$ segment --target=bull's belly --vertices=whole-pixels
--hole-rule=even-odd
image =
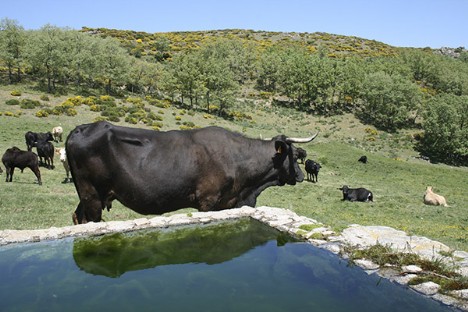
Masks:
[[[177,196],[156,197],[152,196],[139,196],[130,198],[123,196],[116,196],[118,201],[122,203],[125,206],[133,210],[138,213],[145,215],[158,215],[169,212],[175,211],[179,209],[186,208],[193,208],[198,209],[199,207],[198,203],[194,200],[190,200],[190,196],[182,196]]]

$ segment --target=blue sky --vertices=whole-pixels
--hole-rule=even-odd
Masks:
[[[8,0],[2,0],[0,18],[8,18],[16,20],[26,29],[38,29],[46,24],[77,29],[86,26],[95,28],[99,27],[150,32],[193,31],[237,28],[257,30],[295,32],[324,32],[343,35],[350,35],[380,41],[394,46],[405,47],[468,47],[468,0],[323,0],[319,1],[311,0],[237,0],[233,1],[213,0],[153,0]]]

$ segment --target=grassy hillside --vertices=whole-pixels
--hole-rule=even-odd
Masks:
[[[260,195],[257,205],[265,205],[288,208],[340,230],[350,224],[385,225],[441,241],[456,249],[468,250],[468,223],[466,187],[468,180],[468,169],[432,164],[413,158],[417,155],[411,148],[411,133],[403,132],[391,135],[362,124],[351,115],[343,115],[330,118],[318,117],[269,104],[262,100],[251,98],[247,109],[242,107],[243,117],[229,121],[203,112],[189,112],[176,106],[158,107],[145,100],[138,104],[147,111],[159,116],[158,126],[161,130],[176,129],[198,126],[216,125],[240,132],[252,137],[270,137],[279,133],[295,136],[304,136],[320,130],[320,135],[314,142],[303,146],[311,158],[320,162],[322,166],[318,183],[303,182],[295,186],[269,188]],[[35,185],[33,173],[27,169],[22,174],[17,168],[13,183],[4,183],[5,173],[0,176],[0,229],[29,229],[71,225],[71,215],[78,203],[78,198],[73,184],[61,184],[66,174],[57,157],[55,171],[42,168],[43,186]],[[54,126],[61,125],[67,134],[77,125],[94,121],[101,114],[91,110],[91,106],[85,105],[75,106],[77,116],[53,115],[42,118],[36,117],[37,112],[46,108],[51,109],[64,103],[70,96],[50,97],[45,100],[44,94],[25,88],[18,97],[11,95],[12,87],[0,87],[0,153],[15,145],[25,150],[24,133],[29,130],[40,132],[50,131]],[[341,201],[341,193],[337,188],[344,184],[354,187],[367,187],[375,193],[375,203],[353,203]],[[427,185],[432,185],[435,191],[446,197],[450,207],[439,207],[425,206],[421,200]],[[102,213],[106,221],[142,217],[115,202],[111,211]],[[26,99],[37,100],[41,106],[31,109],[22,109],[17,105],[6,105],[6,101],[12,99]],[[134,101],[115,99],[117,107],[134,107]],[[140,122],[132,125],[124,121],[123,116],[117,124],[135,127],[153,128]],[[369,163],[365,165],[356,161],[363,154],[368,155]],[[55,146],[64,146],[61,142]]]
[[[222,38],[239,38],[257,45],[260,49],[268,47],[278,43],[287,44],[295,43],[306,47],[311,51],[316,51],[319,47],[328,49],[328,55],[332,57],[337,57],[349,53],[362,56],[393,56],[397,54],[398,49],[389,45],[377,41],[351,36],[346,36],[321,32],[307,33],[259,31],[240,29],[233,29],[202,31],[174,32],[158,33],[150,33],[128,30],[122,30],[102,28],[95,28],[83,27],[82,31],[88,33],[104,37],[110,36],[118,39],[124,47],[128,49],[131,54],[141,57],[150,56],[148,57],[167,58],[180,51],[199,47],[202,43],[212,40]]]

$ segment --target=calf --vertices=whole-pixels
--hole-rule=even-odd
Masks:
[[[2,157],[2,161],[6,169],[6,182],[12,182],[12,178],[15,168],[21,169],[21,173],[27,167],[31,169],[35,174],[40,186],[42,184],[40,171],[38,164],[38,156],[34,153],[30,151],[23,151],[16,147],[13,147],[6,150],[6,151]]]
[[[424,204],[429,205],[441,205],[445,207],[449,207],[448,206],[444,197],[433,192],[432,187],[433,186],[428,186],[425,193],[424,198]]]
[[[62,142],[62,140],[63,128],[61,126],[57,126],[52,129],[52,134],[56,143],[60,142],[58,141]]]
[[[27,149],[28,151],[32,151],[32,147],[36,147],[37,142],[42,142],[53,141],[54,139],[51,132],[43,133],[37,133],[29,131],[25,134],[25,138]]]
[[[66,177],[64,181],[62,183],[72,182],[72,180],[70,177],[70,169],[67,157],[65,148],[56,148],[55,151],[56,154],[59,155],[61,163],[62,163],[66,173]]]
[[[364,188],[356,188],[354,189],[350,188],[346,185],[345,185],[338,189],[341,190],[343,194],[343,200],[356,201],[366,202],[369,201],[373,201],[373,193],[370,191]]]
[[[312,160],[308,159],[305,163],[305,170],[307,174],[307,180],[314,182],[318,182],[318,174],[321,167],[320,164]]]
[[[54,169],[53,159],[54,157],[54,147],[52,143],[47,141],[45,142],[41,141],[37,141],[36,144],[37,153],[39,157],[40,164],[41,164],[45,165],[48,169]]]
[[[361,156],[358,160],[360,162],[365,163],[363,164],[367,163],[367,156],[363,155],[365,156]]]
[[[297,153],[298,157],[297,155],[298,160],[301,160],[302,165],[303,164],[305,160],[305,159],[307,156],[307,151],[302,148],[298,147],[297,149]]]

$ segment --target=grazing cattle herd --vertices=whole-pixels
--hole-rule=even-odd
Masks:
[[[50,170],[54,169],[54,154],[58,155],[66,174],[63,183],[73,182],[79,197],[79,203],[73,215],[74,224],[102,221],[102,210],[111,209],[113,199],[141,214],[159,214],[187,207],[191,207],[203,211],[229,209],[245,205],[255,206],[257,198],[263,190],[271,186],[293,185],[304,180],[304,175],[298,164],[299,159],[304,166],[308,181],[318,184],[318,176],[321,166],[318,162],[307,158],[307,150],[292,145],[311,142],[317,135],[306,138],[291,138],[281,135],[268,140],[254,139],[217,127],[210,127],[192,130],[177,130],[162,132],[118,126],[105,122],[80,125],[70,132],[64,147],[55,148],[52,142],[63,142],[63,128],[59,126],[46,133],[28,131],[25,135],[26,151],[14,146],[6,150],[2,157],[7,182],[12,182],[15,168],[23,169],[28,168],[35,174],[39,186],[43,183],[39,167],[43,166]],[[346,184],[338,189],[343,193],[342,201],[373,202],[374,194],[366,188],[351,188]],[[448,206],[444,197],[433,192],[432,187],[428,186],[423,199],[424,204]],[[367,156],[361,156],[358,161],[365,164],[369,161]],[[0,166],[0,175],[4,172]],[[36,154],[32,151],[35,146]]]

